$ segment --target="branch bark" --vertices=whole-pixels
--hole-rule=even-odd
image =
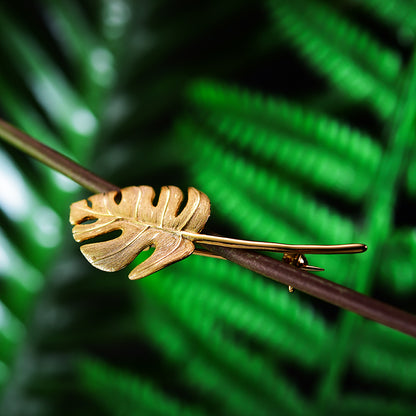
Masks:
[[[309,273],[267,256],[251,251],[210,245],[200,244],[204,249],[216,254],[257,273],[287,286],[293,286],[295,289],[347,310],[351,311],[416,338],[416,316],[330,281]],[[65,175],[93,193],[101,193],[120,189],[116,185],[112,184],[97,176],[68,158],[46,146],[11,125],[0,119],[0,137],[10,144],[52,168]]]
[[[38,141],[0,118],[0,136],[3,140],[46,165],[68,177],[93,193],[100,193],[112,190],[118,190],[119,188],[92,173],[70,159]]]

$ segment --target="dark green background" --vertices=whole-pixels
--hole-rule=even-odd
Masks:
[[[416,4],[408,0],[362,1],[153,1],[105,0],[99,1],[39,0],[31,2],[3,2],[0,6],[0,115],[41,141],[62,152],[119,186],[148,184],[158,189],[161,185],[196,186],[211,197],[212,211],[209,227],[229,236],[292,243],[368,243],[368,253],[351,256],[309,256],[312,264],[326,268],[322,276],[415,313],[416,279],[416,234],[415,230],[416,158],[415,150],[416,80],[415,62]],[[110,274],[94,270],[79,253],[68,222],[69,204],[89,194],[6,144],[0,143],[0,413],[5,415],[212,415],[413,415],[415,410],[416,342],[409,337],[299,293],[289,294],[286,288],[228,262],[194,256],[142,280],[129,282],[126,270]]]

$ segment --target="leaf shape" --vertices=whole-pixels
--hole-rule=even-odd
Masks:
[[[183,199],[183,195],[180,189],[174,186],[166,186],[162,187],[158,203],[154,206],[155,191],[150,186],[132,186],[122,189],[119,194],[117,191],[95,195],[89,198],[91,208],[85,199],[71,205],[70,223],[74,225],[73,232],[74,239],[79,243],[120,229],[123,233],[116,238],[108,241],[88,244],[82,246],[81,251],[90,263],[98,269],[106,271],[117,271],[128,265],[144,249],[154,246],[155,250],[151,256],[131,271],[129,275],[130,280],[144,277],[188,256],[193,252],[195,247],[189,236],[184,236],[182,232],[187,231],[198,233],[204,226],[210,214],[210,205],[209,198],[203,193],[192,187],[188,189],[188,202],[178,215],[179,208]],[[90,220],[96,222],[84,224]]]

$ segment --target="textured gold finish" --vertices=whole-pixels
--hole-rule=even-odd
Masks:
[[[88,200],[81,200],[71,205],[70,222],[74,225],[73,234],[76,241],[80,242],[118,230],[122,231],[121,235],[111,240],[83,245],[80,250],[91,264],[104,271],[117,271],[129,264],[143,249],[154,246],[155,250],[150,257],[131,271],[129,275],[130,279],[142,278],[192,254],[195,248],[190,238],[184,235],[184,231],[197,233],[203,228],[210,214],[210,203],[207,196],[194,188],[189,188],[187,204],[178,215],[178,210],[183,199],[183,194],[179,188],[172,186],[166,186],[162,188],[157,205],[152,205],[155,195],[153,188],[146,186],[133,186],[122,189],[120,193],[116,191],[92,196]]]
[[[210,201],[204,193],[194,188],[188,188],[188,202],[179,214],[178,210],[184,197],[180,189],[174,186],[163,186],[156,206],[152,204],[156,194],[152,187],[146,186],[132,186],[120,190],[94,195],[71,205],[70,221],[73,226],[73,236],[78,243],[120,230],[122,234],[106,241],[94,242],[82,246],[80,250],[91,264],[104,271],[117,271],[128,265],[142,251],[154,246],[155,250],[151,256],[131,271],[129,275],[129,279],[137,279],[153,273],[192,254],[221,258],[205,250],[195,248],[194,244],[198,243],[244,249],[264,250],[284,253],[283,261],[304,269],[317,271],[323,269],[308,265],[304,253],[331,254],[365,252],[366,246],[361,244],[321,245],[295,245],[243,240],[199,233],[205,225],[210,215]]]

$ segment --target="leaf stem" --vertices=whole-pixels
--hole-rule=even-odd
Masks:
[[[240,249],[199,243],[203,248],[217,255],[273,280],[295,288],[300,291],[375,321],[409,335],[416,337],[416,316],[330,281],[306,272],[277,260],[258,253]],[[0,119],[0,135],[5,141],[50,167],[65,175],[93,193],[99,193],[118,190],[119,188],[92,173],[73,161],[39,142],[8,123]]]
[[[348,244],[326,245],[301,245],[287,244],[268,242],[245,240],[223,237],[218,235],[202,234],[183,231],[182,234],[191,237],[192,241],[199,243],[227,247],[245,249],[270,251],[284,253],[318,254],[346,254],[361,253],[367,250],[367,246],[364,244]]]

